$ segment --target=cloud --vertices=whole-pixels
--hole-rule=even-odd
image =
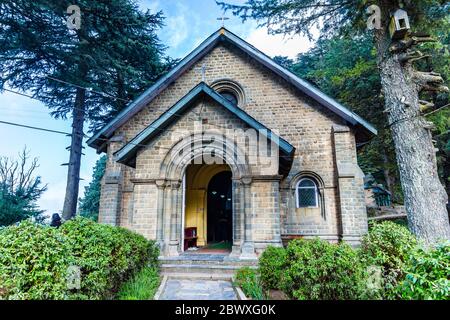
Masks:
[[[48,184],[48,188],[37,202],[38,205],[41,209],[46,210],[46,215],[50,215],[53,213],[58,212],[58,213],[62,211],[64,201],[66,184],[65,181],[62,181],[58,183]]]
[[[309,41],[308,38],[301,36],[286,37],[282,35],[269,35],[266,28],[260,28],[251,32],[249,36],[245,40],[266,54],[272,57],[277,56],[287,56],[291,58],[295,58],[299,54],[307,51],[313,46],[313,42]]]
[[[145,11],[150,10],[151,13],[155,13],[161,10],[161,6],[159,1],[150,0],[147,0],[143,1],[138,1],[138,3],[140,10]]]

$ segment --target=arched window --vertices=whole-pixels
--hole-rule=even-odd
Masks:
[[[236,105],[238,105],[238,100],[237,96],[233,92],[226,90],[218,92],[222,95],[222,96],[233,104]]]
[[[319,191],[317,185],[315,181],[309,178],[301,178],[297,184],[296,189],[296,198],[297,208],[315,208],[319,206]]]
[[[246,102],[244,91],[240,85],[234,81],[229,79],[220,79],[211,84],[211,87],[217,92],[225,98],[232,103],[241,107],[245,104],[245,100]]]

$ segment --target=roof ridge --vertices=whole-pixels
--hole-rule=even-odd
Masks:
[[[319,89],[277,63],[273,59],[223,26],[214,32],[199,45],[187,55],[173,68],[168,73],[162,77],[125,108],[113,119],[106,125],[96,133],[87,142],[89,146],[101,149],[101,145],[100,141],[102,136],[109,138],[114,132],[118,128],[126,122],[131,117],[137,113],[165,89],[195,63],[204,56],[221,41],[226,41],[231,43],[245,52],[253,58],[293,85],[298,89],[335,113],[353,125],[359,125],[370,134],[377,134],[377,130],[370,124],[358,115],[324,93]]]

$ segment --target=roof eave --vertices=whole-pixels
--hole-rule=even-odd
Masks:
[[[193,89],[162,115],[143,130],[133,139],[114,154],[115,161],[120,163],[127,164],[135,157],[140,147],[141,147],[159,132],[168,126],[176,114],[184,112],[191,104],[199,94],[204,93],[206,94],[224,107],[230,112],[234,114],[249,126],[259,130],[263,130],[261,133],[267,135],[271,140],[273,135],[280,148],[286,155],[291,156],[295,153],[295,148],[285,140],[275,134],[262,124],[238,107],[233,105],[226,99],[217,93],[206,84],[202,82]]]
[[[87,141],[88,145],[98,149],[99,144],[97,140],[102,137],[109,138],[117,128],[124,124],[128,119],[139,112],[142,106],[146,105],[173,82],[177,77],[188,69],[209,51],[210,48],[215,46],[218,41],[225,40],[230,42],[237,46],[252,57],[293,85],[301,91],[343,118],[353,126],[359,124],[368,135],[376,135],[377,131],[373,126],[356,114],[352,112],[336,101],[322,92],[311,84],[300,78],[288,70],[274,62],[272,59],[225,28],[222,28],[215,32],[183,59],[170,71],[142,94],[127,107],[114,119]]]

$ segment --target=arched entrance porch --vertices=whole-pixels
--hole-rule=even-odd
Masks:
[[[158,204],[158,240],[165,255],[172,256],[177,255],[184,250],[184,239],[186,212],[193,209],[185,207],[187,192],[189,166],[197,164],[204,165],[206,171],[210,170],[214,171],[213,166],[218,164],[229,168],[225,171],[231,172],[232,194],[232,251],[231,256],[238,256],[244,253],[243,248],[252,248],[245,251],[246,256],[255,254],[250,230],[245,228],[246,224],[246,219],[250,219],[251,212],[249,207],[245,205],[246,199],[250,199],[250,186],[251,182],[249,166],[246,162],[242,163],[242,159],[246,159],[245,154],[238,148],[234,142],[227,139],[224,135],[211,133],[207,135],[194,135],[182,139],[171,148],[161,165],[159,196],[161,200]],[[202,232],[204,242],[208,243],[207,226],[204,224]],[[218,161],[212,163],[204,160],[211,160],[212,153]],[[205,204],[203,204],[203,217],[207,212]],[[225,170],[217,169],[217,173]],[[197,194],[200,202],[202,198]],[[205,185],[205,197],[207,187]]]
[[[210,248],[231,249],[233,241],[233,191],[232,172],[229,166],[225,164],[191,164],[186,168],[185,189],[185,197],[184,236],[190,239],[184,239],[183,248],[193,250],[197,248]]]

